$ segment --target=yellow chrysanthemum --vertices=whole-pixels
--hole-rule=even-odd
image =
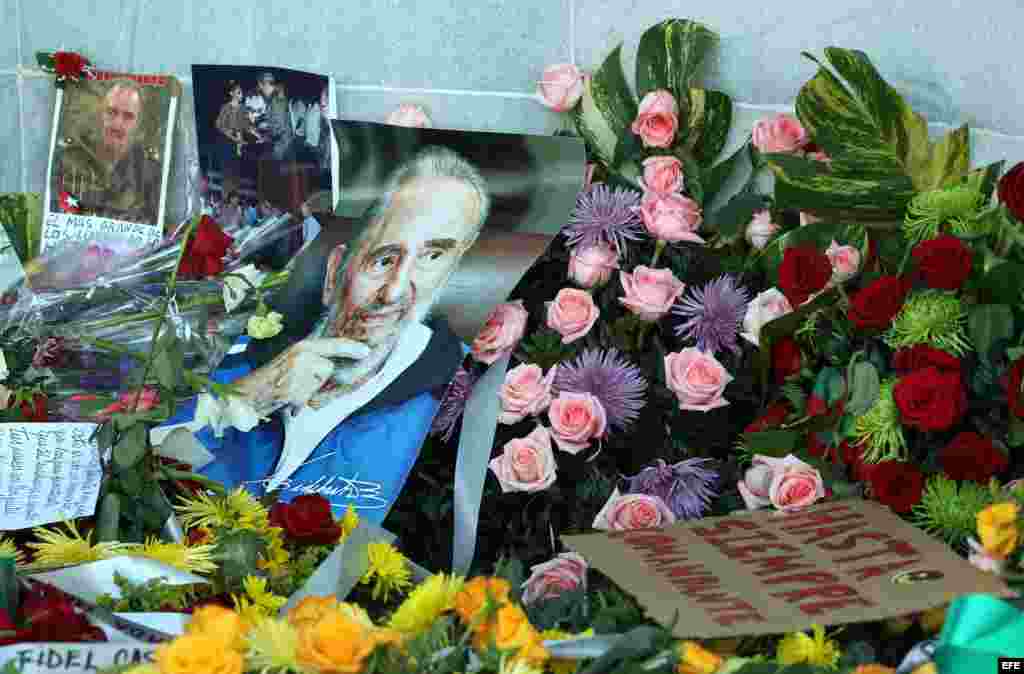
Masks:
[[[350,504],[347,508],[343,516],[339,522],[342,530],[342,534],[339,542],[344,541],[347,536],[359,525],[359,517],[353,506]]]
[[[281,575],[287,571],[286,567],[290,559],[290,554],[284,547],[284,542],[281,534],[282,530],[276,527],[271,527],[268,531],[268,545],[265,552],[257,562],[258,568],[268,572],[275,577]]]
[[[500,663],[499,674],[543,674],[543,666],[536,667],[527,661],[519,658],[507,657],[503,657]]]
[[[299,635],[297,629],[286,621],[264,617],[254,623],[247,636],[248,651],[247,656],[248,665],[251,670],[266,674],[273,672],[296,671],[300,668],[297,657]]]
[[[5,537],[0,536],[0,558],[13,558],[17,567],[25,563],[25,559],[24,554],[18,549],[14,542]]]
[[[406,563],[405,557],[389,543],[370,543],[367,548],[369,567],[360,582],[367,584],[374,582],[372,597],[375,600],[379,598],[386,602],[391,591],[403,591],[411,585],[411,572]]]
[[[243,588],[247,596],[257,605],[265,609],[269,615],[276,614],[279,609],[287,602],[287,598],[276,595],[271,592],[267,589],[267,579],[250,575],[243,580]]]
[[[170,543],[164,542],[154,537],[149,537],[142,545],[133,545],[126,551],[128,555],[153,559],[183,571],[203,574],[216,572],[217,567],[212,558],[214,546],[210,545],[200,545],[190,546],[178,543]]]
[[[56,527],[52,528],[37,527],[33,531],[39,541],[27,544],[34,552],[35,561],[32,568],[44,568],[76,565],[110,558],[122,552],[128,546],[117,542],[92,543],[92,532],[87,536],[83,537],[73,520],[62,523],[67,531],[62,531]]]
[[[405,600],[391,616],[387,626],[408,635],[417,635],[427,630],[443,613],[452,610],[455,596],[462,588],[463,578],[459,576],[447,576],[442,573],[432,575],[413,589]]]
[[[805,663],[818,666],[835,667],[840,657],[839,647],[835,641],[827,639],[823,627],[816,625],[812,627],[813,637],[803,632],[796,632],[788,635],[782,639],[778,645],[776,656],[778,663],[788,665]]]
[[[592,637],[594,633],[592,627],[579,634],[574,635],[570,633],[555,629],[546,630],[540,633],[540,637],[542,641],[551,641],[586,638]],[[577,671],[579,662],[573,659],[564,659],[552,658],[547,662],[547,666],[553,674],[572,674]]]
[[[224,496],[214,496],[204,493],[200,493],[190,498],[182,496],[176,508],[184,526],[188,528],[205,527],[228,527],[238,529],[251,529],[264,532],[268,525],[268,511],[260,502],[243,488],[240,487]]]

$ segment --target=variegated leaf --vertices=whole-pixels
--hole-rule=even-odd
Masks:
[[[651,91],[668,88],[679,100],[690,89],[699,67],[717,39],[716,34],[703,25],[689,20],[669,19],[650,28],[642,35],[638,47],[636,67],[636,86],[640,99]]]
[[[689,89],[689,101],[687,122],[685,146],[701,166],[709,167],[722,151],[727,141],[732,119],[732,102],[728,95],[718,91],[698,89]]]
[[[578,131],[601,161],[607,166],[611,167],[616,156],[616,147],[621,137],[631,132],[630,127],[637,114],[637,103],[627,85],[621,63],[621,44],[609,54],[601,66],[586,80],[580,105],[574,111],[574,122]]]

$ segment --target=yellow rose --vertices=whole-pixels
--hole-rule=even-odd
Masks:
[[[676,669],[678,674],[713,674],[720,668],[724,661],[722,657],[706,649],[698,643],[691,641],[683,641],[677,646],[680,659]]]
[[[158,646],[155,652],[155,660],[162,674],[241,674],[244,670],[244,658],[238,651],[225,647],[225,640],[205,634],[186,634],[169,643]]]
[[[336,598],[327,596],[307,596],[300,600],[287,614],[287,621],[296,628],[300,628],[309,624],[314,624],[330,613],[337,610],[338,602]]]
[[[264,316],[253,316],[248,319],[247,329],[249,336],[255,339],[265,339],[273,337],[280,333],[283,329],[282,314],[273,311]]]
[[[454,607],[457,613],[465,624],[471,624],[473,620],[485,605],[488,594],[500,604],[508,602],[510,589],[509,582],[503,579],[479,576],[465,583],[462,588],[454,597]],[[478,626],[478,630],[484,626]]]
[[[186,634],[199,634],[219,639],[228,647],[240,651],[245,651],[245,636],[251,626],[236,612],[218,605],[206,605],[195,610],[186,628]]]
[[[297,652],[297,658],[300,664],[310,667],[324,674],[357,674],[363,669],[365,660],[372,652],[378,643],[370,637],[370,630],[338,611],[331,611],[314,623],[305,625],[300,629]]]
[[[985,551],[992,557],[1002,560],[1011,554],[1017,546],[1019,534],[1017,524],[1020,508],[1016,502],[1007,502],[988,506],[977,515],[977,527],[981,544]]]

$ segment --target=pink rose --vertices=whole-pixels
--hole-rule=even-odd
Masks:
[[[670,269],[652,269],[639,264],[632,273],[620,272],[620,278],[626,297],[620,297],[619,302],[644,321],[656,321],[666,314],[684,290],[684,284],[675,277]]]
[[[755,125],[752,132],[752,143],[761,153],[794,153],[798,151],[809,142],[808,134],[797,118],[787,114],[780,114],[773,118],[760,120]]]
[[[538,95],[541,101],[545,106],[558,112],[565,112],[571,110],[577,103],[583,94],[583,73],[573,64],[557,64],[546,68],[538,85]]]
[[[666,148],[671,145],[678,127],[678,107],[675,99],[671,93],[665,90],[657,90],[648,93],[643,99],[640,104],[637,118],[632,122],[631,129],[633,133],[640,136],[645,147],[653,147]]]
[[[825,252],[832,266],[833,271],[831,282],[835,284],[844,282],[857,275],[861,262],[861,255],[859,250],[853,246],[845,245],[841,246],[833,239]]]
[[[522,585],[523,590],[522,599],[523,604],[530,604],[540,599],[548,599],[557,597],[568,591],[586,587],[586,574],[588,566],[584,558],[576,552],[565,552],[546,562],[531,567],[531,575]]]
[[[616,489],[598,514],[592,526],[596,529],[617,531],[659,528],[676,523],[676,517],[662,499],[656,496],[637,493],[623,495]]]
[[[680,194],[662,194],[648,191],[643,195],[640,208],[643,221],[648,232],[656,239],[672,242],[688,241],[696,243],[705,243],[696,233],[702,222],[702,215],[699,205],[694,201]]]
[[[574,455],[590,446],[590,440],[603,436],[607,426],[606,412],[600,401],[591,394],[563,392],[551,402],[548,414],[551,425],[551,435],[559,449]]]
[[[538,425],[527,437],[511,440],[504,445],[502,454],[492,459],[489,464],[491,471],[495,474],[504,493],[520,491],[527,492],[535,492],[545,490],[556,480],[556,465],[549,433],[545,427]]]
[[[591,288],[605,283],[610,279],[612,271],[619,268],[617,249],[604,242],[599,242],[595,244],[584,246],[577,246],[571,251],[568,272],[570,279],[584,288]]]
[[[682,410],[707,411],[730,404],[723,396],[724,389],[733,378],[712,354],[703,352],[696,348],[690,347],[678,352],[669,354],[664,358],[667,387],[676,394]]]
[[[422,107],[412,104],[401,104],[389,114],[386,120],[388,124],[405,127],[428,128],[432,126],[432,122]]]
[[[743,480],[736,485],[748,509],[753,510],[771,505],[782,511],[791,511],[806,507],[825,497],[825,491],[823,481],[818,471],[795,456],[791,454],[782,459],[761,455],[754,455],[752,466],[747,471]]]
[[[754,214],[751,221],[748,225],[746,232],[746,238],[753,247],[759,250],[763,249],[771,238],[779,231],[779,226],[771,221],[771,214],[769,210],[761,210]]]
[[[502,410],[498,420],[503,424],[514,424],[529,416],[537,416],[545,410],[551,402],[551,386],[558,367],[554,365],[545,376],[539,366],[534,364],[521,364],[507,372],[505,380],[499,392]]]
[[[739,335],[758,347],[761,328],[767,323],[793,311],[793,307],[781,291],[773,287],[759,294],[748,304],[746,313],[743,322],[743,330]]]
[[[522,300],[499,304],[491,313],[482,329],[473,342],[471,349],[473,357],[478,361],[489,365],[501,357],[513,351],[524,334],[528,318],[528,313],[524,306]]]
[[[589,293],[583,290],[568,288],[564,288],[558,292],[553,302],[547,302],[547,326],[561,335],[563,344],[568,344],[586,335],[599,317],[600,312]]]
[[[677,157],[660,155],[649,157],[642,162],[644,169],[642,183],[646,190],[666,194],[682,191],[684,181],[682,163]]]

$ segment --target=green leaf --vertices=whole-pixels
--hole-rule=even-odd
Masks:
[[[765,198],[759,194],[747,192],[740,192],[732,197],[729,201],[720,208],[706,216],[705,221],[706,226],[716,230],[724,240],[728,241],[740,238],[744,235],[754,213],[765,207]]]
[[[699,204],[705,203],[705,197],[703,184],[701,180],[701,169],[695,160],[688,153],[680,153],[679,158],[683,165],[683,173],[685,177],[686,189],[692,199]]]
[[[122,432],[113,450],[113,459],[115,464],[122,469],[130,468],[138,463],[145,454],[147,436],[145,424],[136,424]]]
[[[963,181],[967,185],[982,195],[983,199],[983,203],[987,204],[991,199],[993,193],[998,183],[1005,161],[999,161],[983,167],[970,171]]]
[[[1014,335],[1014,319],[1011,307],[1003,304],[985,304],[973,306],[969,311],[967,325],[969,338],[981,358],[990,359],[992,355],[992,347],[1001,340],[1010,340]]]
[[[743,441],[751,453],[760,454],[775,457],[782,457],[795,451],[801,436],[798,432],[783,430],[768,430],[748,433],[744,433]]]
[[[112,422],[108,421],[98,426],[95,432],[95,437],[98,449],[101,453],[113,445],[114,433],[114,427]]]
[[[734,171],[747,146],[743,145],[727,158],[710,168],[702,170],[700,179],[703,189],[703,200],[700,205],[706,211],[711,205],[719,192]]]
[[[595,158],[609,167],[613,166],[618,142],[627,134],[632,134],[630,127],[636,116],[637,104],[627,85],[622,69],[620,44],[609,55],[604,62],[585,83],[580,105],[574,109],[573,118],[578,131],[594,152]]]
[[[853,416],[858,416],[866,412],[877,401],[880,391],[880,380],[878,372],[874,366],[868,362],[861,361],[853,365],[850,375],[849,391],[851,395],[844,411]]]
[[[811,55],[804,54],[820,66],[816,75],[801,88],[796,103],[797,115],[813,139],[832,158],[829,163],[778,155],[765,156],[776,176],[776,198],[783,207],[809,211],[819,214],[855,214],[862,220],[901,220],[907,203],[916,192],[947,186],[957,182],[967,173],[969,166],[969,137],[966,125],[952,131],[936,144],[929,142],[927,124],[923,117],[913,112],[897,91],[884,81],[866,55],[861,52],[831,47],[825,50],[826,58],[845,82]]]
[[[39,51],[36,54],[37,65],[41,68],[45,70],[53,67],[53,58],[51,52]]]
[[[636,83],[638,94],[641,98],[651,91],[665,88],[679,99],[683,93],[689,90],[700,66],[717,39],[716,34],[701,24],[689,20],[669,19],[649,28],[641,37],[638,47],[636,66]]]
[[[772,346],[774,341],[793,334],[805,320],[810,313],[833,304],[837,298],[837,292],[833,289],[821,294],[813,300],[789,313],[767,323],[762,326],[759,337],[760,344],[758,353],[759,365],[759,371],[763,385],[767,386],[770,381],[772,360],[771,356]]]
[[[1013,448],[1024,446],[1024,420],[1010,414],[1009,430],[1006,443]]]
[[[692,153],[699,164],[705,167],[710,166],[723,150],[727,141],[732,119],[732,100],[725,94],[716,90],[690,89],[689,97],[685,145]]]
[[[1022,284],[1024,284],[1024,264],[1008,261],[992,268],[983,278],[980,284],[981,289],[985,290],[993,303],[1015,305],[1020,301]]]
[[[97,542],[102,542],[115,541],[119,540],[119,526],[121,513],[120,504],[120,497],[117,493],[107,492],[100,504],[98,511],[96,530]]]
[[[168,331],[160,340],[157,350],[154,356],[153,367],[158,380],[163,388],[173,391],[181,384],[184,367],[184,356],[181,343],[176,334]]]

